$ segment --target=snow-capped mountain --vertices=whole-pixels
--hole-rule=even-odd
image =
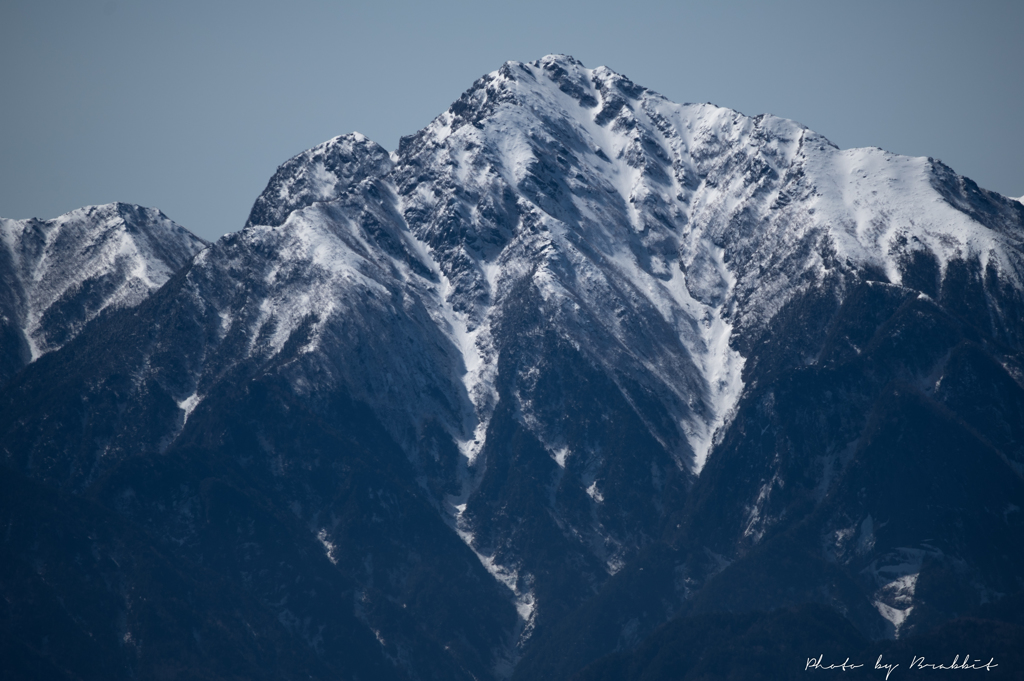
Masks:
[[[261,637],[284,636],[286,650],[311,651],[302,674],[411,678],[566,678],[607,651],[632,647],[667,619],[701,612],[824,603],[871,637],[907,635],[1024,587],[1019,565],[1024,501],[1024,204],[983,190],[933,159],[899,157],[877,149],[842,150],[795,122],[712,106],[675,104],[613,72],[555,54],[533,63],[510,62],[477,81],[457,102],[391,154],[358,133],[335,138],[284,163],[255,203],[246,226],[200,252],[156,294],[91,326],[78,342],[27,368],[8,386],[1,424],[5,465],[36,484],[71,491],[97,503],[95,524],[129,523],[142,534],[128,553],[152,550],[185,575],[193,565],[242,587],[224,607],[259,613]],[[96,557],[96,572],[149,590],[148,567],[108,568]],[[143,617],[124,616],[121,638],[162,637]],[[168,621],[226,642],[227,630],[169,613]],[[238,663],[254,674],[270,674],[256,651]],[[122,595],[110,593],[110,610],[136,613]],[[29,329],[38,349],[51,337]]]
[[[24,364],[58,348],[78,334],[84,325],[106,308],[136,305],[163,284],[206,244],[158,211],[127,204],[117,203],[82,208],[48,221],[0,219],[0,267],[4,280],[0,309],[3,317],[3,355],[0,378],[6,378]]]

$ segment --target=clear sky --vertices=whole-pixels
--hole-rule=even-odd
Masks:
[[[987,188],[1015,197],[1024,192],[1024,2],[1013,0],[674,2],[585,0],[326,2],[99,0],[3,0],[0,9],[0,216],[49,218],[83,205],[122,201],[160,208],[171,218],[208,240],[238,229],[277,166],[296,153],[338,134],[358,130],[389,149],[439,114],[481,75],[509,60],[531,61],[549,53],[570,53],[589,67],[607,66],[679,103],[709,101],[753,115],[767,112],[802,122],[842,147],[878,146],[901,154],[935,156]]]

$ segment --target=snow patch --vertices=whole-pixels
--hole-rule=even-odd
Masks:
[[[501,565],[496,562],[495,555],[486,555],[478,551],[474,546],[474,535],[465,526],[462,515],[465,509],[465,504],[457,506],[456,531],[459,537],[476,556],[487,572],[512,593],[514,606],[521,621],[522,629],[519,640],[520,644],[526,641],[532,633],[536,615],[536,599],[532,589],[520,589],[520,583],[533,581],[528,574],[521,578],[517,569]]]
[[[924,558],[928,553],[941,554],[937,551],[902,547],[874,561],[862,572],[876,584],[876,591],[872,594],[873,604],[883,618],[891,624],[892,628],[890,633],[893,638],[898,638],[905,621],[913,609],[916,586]]]
[[[183,400],[177,402],[178,408],[184,411],[183,426],[187,421],[191,414],[202,400],[203,398],[194,393]]]
[[[336,565],[338,561],[335,554],[336,550],[336,545],[328,539],[328,533],[326,528],[321,528],[316,535],[318,540],[324,548],[326,556],[331,563]]]
[[[857,554],[863,555],[868,553],[874,548],[875,542],[874,526],[872,517],[869,513],[861,523],[860,534],[856,549]]]
[[[775,486],[782,486],[783,482],[776,472],[771,479],[762,485],[753,504],[748,510],[748,518],[743,534],[744,538],[749,538],[756,544],[762,539],[770,523],[770,519],[764,516],[764,507],[770,499],[771,493]]]
[[[881,616],[885,619],[890,622],[893,628],[893,638],[898,638],[900,630],[913,608],[912,606],[902,609],[892,607],[881,601],[876,600],[872,603]]]

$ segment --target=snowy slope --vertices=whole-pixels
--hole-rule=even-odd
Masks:
[[[193,406],[232,366],[241,363],[267,364],[283,353],[297,352],[298,361],[289,366],[296,390],[306,394],[345,385],[354,396],[378,408],[399,439],[410,440],[415,420],[438,415],[446,421],[461,419],[462,405],[452,379],[462,370],[460,360],[436,325],[437,291],[441,285],[412,236],[397,228],[388,186],[369,179],[350,196],[332,203],[317,203],[290,213],[282,226],[252,225],[219,241],[197,258],[183,286],[188,299],[216,326],[203,353],[208,355],[192,385],[192,394],[179,396]],[[416,408],[409,404],[410,395],[420,396]],[[288,346],[301,338],[301,346]]]
[[[742,356],[728,343],[733,331],[756,334],[792,296],[834,274],[878,270],[899,285],[906,260],[913,251],[928,251],[938,258],[940,278],[951,259],[978,259],[1018,287],[1021,282],[1020,231],[996,233],[944,201],[934,187],[935,163],[868,149],[842,151],[800,124],[767,116],[752,118],[712,105],[676,105],[604,68],[590,70],[568,57],[550,56],[532,64],[511,63],[485,77],[421,133],[403,141],[394,175],[410,228],[429,245],[450,285],[444,299],[462,319],[460,341],[468,366],[478,367],[494,354],[487,340],[501,290],[526,277],[538,286],[561,331],[590,350],[610,373],[625,366],[642,375],[668,406],[682,438],[662,430],[659,439],[700,470],[708,453],[713,432],[726,420],[741,391]],[[477,386],[481,368],[467,374],[467,390],[486,417],[486,390]],[[645,323],[608,314],[619,309],[637,313]]]
[[[204,246],[204,242],[170,220],[157,210],[118,203],[81,208],[49,221],[0,219],[0,232],[4,273],[9,288],[4,315],[20,328],[27,351],[26,362],[58,348],[76,335],[85,324],[106,308],[136,305],[164,283]]]

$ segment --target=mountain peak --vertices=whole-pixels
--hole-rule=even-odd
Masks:
[[[316,203],[334,200],[350,187],[367,178],[385,175],[392,166],[391,157],[385,149],[359,132],[339,136],[298,154],[280,166],[254,204],[245,226],[260,225],[275,227],[281,225],[292,212]]]
[[[5,376],[20,366],[62,346],[105,308],[137,305],[188,262],[206,243],[169,219],[159,210],[121,202],[78,208],[51,220],[0,220],[0,263],[11,272],[10,285],[0,298],[0,313],[6,326],[12,325],[0,365],[0,373]]]
[[[565,67],[573,67],[586,68],[582,62],[570,55],[561,53],[551,53],[540,58],[532,63],[544,67],[556,64]],[[518,63],[516,62],[506,62],[509,63]]]

